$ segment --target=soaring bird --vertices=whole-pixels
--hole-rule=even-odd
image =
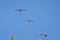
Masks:
[[[32,20],[25,20],[30,23],[35,21]]]
[[[47,36],[49,35],[47,34],[40,34],[40,36],[48,37]]]
[[[18,9],[15,11],[19,12],[23,12],[27,10],[25,9]]]

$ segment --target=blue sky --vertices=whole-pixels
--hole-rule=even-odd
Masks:
[[[60,39],[60,30],[59,32],[60,28],[60,10],[59,12],[60,8],[60,0],[0,0],[0,40],[10,40],[10,37],[13,32],[14,34],[15,40],[35,40],[33,39],[38,40],[41,38],[42,40],[60,40],[59,37]],[[27,10],[26,12],[20,13],[16,12],[15,10],[19,8],[23,8]],[[48,37],[44,38],[43,37],[42,39],[39,34],[40,34],[43,33],[44,35],[44,33],[48,34]],[[28,23],[24,20],[28,20],[26,19],[31,19],[35,21],[34,23]]]

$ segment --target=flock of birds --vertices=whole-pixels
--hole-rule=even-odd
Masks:
[[[28,11],[25,9],[18,9],[15,11],[20,12]],[[40,34],[40,36],[47,37],[49,35],[47,34]],[[31,20],[25,20],[25,21],[30,23],[35,21],[33,20],[29,19]],[[14,40],[14,36],[12,35],[10,40]]]
[[[20,12],[28,11],[25,9],[17,9],[16,11],[22,13]],[[24,20],[30,23],[33,22],[34,22],[34,21],[30,19],[31,20]]]

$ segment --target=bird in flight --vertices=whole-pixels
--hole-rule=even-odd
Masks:
[[[24,20],[28,22],[30,23],[35,21],[32,20]]]
[[[15,11],[19,12],[23,12],[27,10],[25,9],[18,9]]]
[[[40,36],[48,37],[47,36],[49,35],[47,34],[40,34]]]

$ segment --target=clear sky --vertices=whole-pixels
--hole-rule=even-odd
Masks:
[[[40,38],[43,40],[60,40],[60,30],[59,32],[60,28],[60,0],[0,0],[0,40],[10,40],[10,37],[13,32],[14,34],[15,40],[40,40]],[[23,8],[27,10],[26,12],[20,13],[16,12],[15,10],[19,8]],[[44,38],[41,38],[39,34],[43,34],[41,33],[45,34],[44,33],[48,34],[48,37]],[[28,23],[24,20],[28,20],[26,19],[31,19],[35,21],[34,23]]]

